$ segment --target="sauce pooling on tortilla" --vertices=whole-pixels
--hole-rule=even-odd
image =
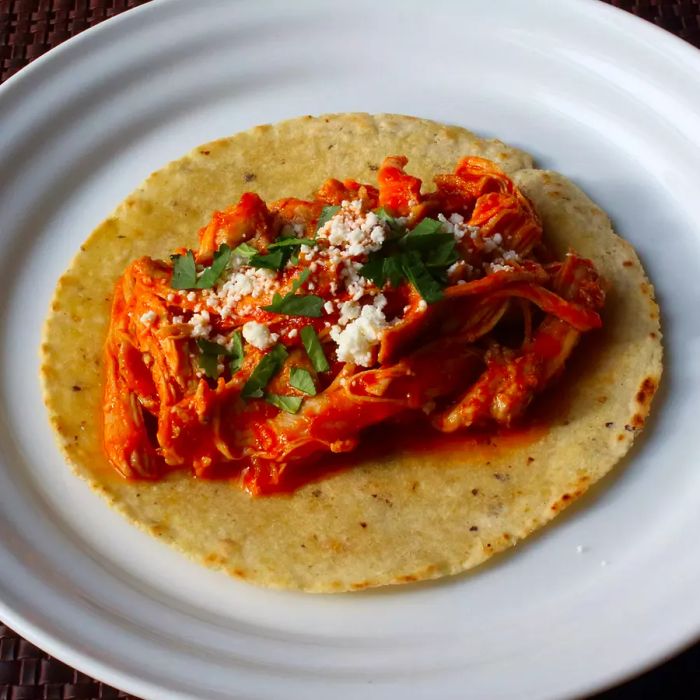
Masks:
[[[327,180],[311,200],[288,198],[267,204],[251,191],[230,208],[213,214],[211,221],[199,231],[199,250],[179,250],[167,261],[140,258],[129,265],[116,285],[105,352],[106,376],[103,409],[105,451],[111,463],[123,477],[157,479],[176,469],[191,469],[199,478],[237,477],[252,494],[274,493],[284,482],[299,484],[315,476],[311,466],[324,455],[362,451],[363,440],[382,440],[382,425],[418,417],[436,436],[465,431],[496,431],[526,416],[531,401],[561,373],[581,334],[599,327],[604,294],[593,264],[572,251],[557,261],[543,245],[540,219],[529,201],[493,162],[473,156],[460,160],[454,172],[435,177],[436,189],[423,194],[421,181],[405,172],[406,157],[388,156],[378,171],[378,187],[349,180]]]

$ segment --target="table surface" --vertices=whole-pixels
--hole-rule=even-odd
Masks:
[[[144,4],[147,0],[0,0],[0,82],[4,81],[34,59],[74,35],[130,8]],[[91,698],[133,698],[66,665],[29,643],[0,622],[0,700],[77,700]],[[646,697],[683,699],[700,697],[700,642],[693,647],[659,667],[618,687],[597,695],[594,700],[629,700]],[[610,4],[624,9],[655,23],[700,48],[700,0],[604,0]]]

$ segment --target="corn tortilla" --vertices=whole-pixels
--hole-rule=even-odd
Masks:
[[[614,233],[606,214],[562,174],[534,169],[530,155],[495,140],[483,140],[464,129],[399,115],[340,114],[296,119],[260,127],[201,146],[153,174],[92,233],[58,283],[45,328],[41,374],[48,411],[62,449],[74,471],[131,521],[205,564],[259,585],[316,592],[346,591],[455,574],[475,566],[544,525],[601,478],[623,457],[644,424],[663,369],[659,312],[652,287],[633,248]],[[451,171],[460,157],[473,154],[494,160],[529,197],[543,220],[546,240],[561,254],[571,247],[592,260],[609,284],[603,329],[587,335],[576,350],[556,390],[566,395],[565,405],[545,432],[526,445],[455,451],[433,460],[428,454],[396,454],[366,462],[286,495],[253,499],[232,482],[195,480],[183,472],[157,482],[125,481],[108,465],[101,446],[102,343],[106,335],[113,285],[130,261],[143,254],[162,259],[178,246],[195,246],[197,229],[208,220],[212,211],[234,203],[244,191],[255,190],[266,200],[311,194],[328,176],[376,182],[376,169],[385,155],[397,153],[409,156],[408,172],[422,178],[428,188],[435,173]]]

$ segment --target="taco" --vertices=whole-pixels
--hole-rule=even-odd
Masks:
[[[57,286],[42,345],[42,378],[51,419],[70,465],[128,519],[208,565],[262,585],[310,591],[343,591],[443,576],[471,568],[540,527],[580,496],[622,458],[643,426],[661,375],[661,331],[652,288],[631,245],[613,233],[607,216],[564,176],[534,168],[531,157],[498,141],[480,139],[464,129],[399,115],[344,114],[288,120],[207,144],[153,174],[92,233]]]

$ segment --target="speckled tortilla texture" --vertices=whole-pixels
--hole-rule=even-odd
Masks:
[[[632,247],[613,233],[607,216],[562,175],[533,169],[531,157],[498,141],[480,139],[466,130],[416,118],[394,115],[341,114],[316,118],[306,117],[261,127],[204,145],[152,175],[90,236],[59,283],[46,325],[42,353],[42,376],[47,407],[61,446],[74,470],[134,523],[206,564],[260,585],[317,592],[345,591],[438,577],[470,569],[545,524],[610,470],[628,450],[643,425],[660,379],[662,354],[659,313],[650,284]],[[409,170],[429,184],[434,173],[451,170],[462,155],[480,155],[498,162],[532,200],[544,223],[546,239],[563,254],[570,246],[593,260],[610,285],[602,330],[588,335],[577,349],[558,390],[565,393],[567,410],[560,411],[549,430],[530,444],[509,449],[489,447],[432,457],[398,454],[342,472],[287,495],[252,499],[234,483],[198,481],[183,473],[157,483],[122,481],[107,464],[101,448],[100,419],[102,342],[106,332],[113,285],[127,264],[138,255],[165,257],[177,246],[195,244],[197,229],[208,220],[212,211],[231,204],[246,190],[256,190],[264,199],[309,195],[329,176],[375,182],[377,167],[385,155],[398,153],[410,157]]]

